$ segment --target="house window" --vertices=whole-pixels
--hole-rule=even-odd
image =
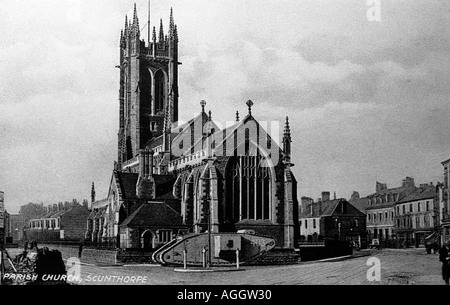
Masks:
[[[410,211],[412,214],[413,210],[413,204],[410,204]]]
[[[307,229],[308,225],[308,221],[309,220],[305,219],[305,229]]]
[[[402,214],[406,214],[406,207],[404,204],[402,207]]]
[[[368,214],[368,220],[370,223],[371,219],[371,214]]]
[[[382,214],[380,211],[379,216],[379,222],[382,222]]]
[[[158,236],[159,242],[165,243],[171,241],[172,239],[172,230],[158,230]]]
[[[316,219],[313,219],[313,227],[315,230],[316,226]]]
[[[385,221],[389,220],[388,219],[388,212],[385,212]]]
[[[420,217],[417,216],[416,219],[416,228],[420,228]]]
[[[377,214],[375,213],[372,215],[374,216],[373,221],[376,222],[377,216],[376,218]]]
[[[358,227],[359,223],[358,224],[358,219],[355,219],[354,223],[355,227]]]
[[[391,215],[391,222],[394,218],[394,213],[392,210]]]
[[[397,227],[400,227],[401,226],[400,219],[397,219]]]
[[[421,210],[420,204],[421,205],[419,201],[417,205],[418,209],[418,212],[422,211]]]
[[[426,211],[429,211],[429,201],[426,201]]]

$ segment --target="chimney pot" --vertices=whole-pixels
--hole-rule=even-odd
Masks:
[[[330,199],[330,192],[325,191],[323,192],[322,193],[322,200],[323,202],[331,200]]]

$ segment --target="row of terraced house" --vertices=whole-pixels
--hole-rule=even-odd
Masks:
[[[422,247],[435,244],[442,245],[445,241],[450,240],[450,158],[442,163],[444,170],[444,181],[435,183],[431,182],[416,185],[414,178],[406,177],[399,186],[388,188],[386,183],[376,182],[375,192],[361,198],[358,192],[354,191],[349,200],[343,199],[330,199],[330,192],[322,192],[322,197],[315,201],[308,197],[302,197],[299,210],[300,242],[313,242],[328,239],[335,239],[351,241],[363,247],[369,245],[374,239],[378,239],[382,247]]]
[[[367,238],[370,243],[373,239],[378,239],[383,247],[421,247],[434,244],[442,245],[445,241],[450,240],[449,192],[450,186],[449,181],[450,159],[443,162],[444,172],[444,182],[431,183],[424,183],[417,186],[413,178],[407,176],[399,187],[388,188],[386,183],[376,182],[375,192],[361,199],[357,192],[353,193],[349,202],[366,215]]]

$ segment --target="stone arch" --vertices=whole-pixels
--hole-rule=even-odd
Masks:
[[[227,162],[225,169],[225,187],[226,201],[225,212],[226,218],[232,219],[237,222],[243,219],[264,220],[269,220],[274,221],[274,204],[276,201],[274,188],[275,187],[275,171],[273,163],[270,157],[265,150],[252,140],[247,143],[242,143],[239,145],[247,145],[245,149],[239,151],[246,152],[244,156],[238,155],[239,147],[237,147],[233,155]]]
[[[154,72],[153,80],[154,96],[154,113],[156,114],[160,113],[164,113],[164,108],[168,93],[167,92],[168,84],[167,86],[168,78],[168,77],[166,73],[163,69],[158,69],[158,70]]]
[[[182,207],[183,222],[186,224],[192,224],[194,220],[194,169],[185,175],[187,176],[185,180],[184,179],[182,194]]]
[[[151,250],[155,248],[155,244],[156,236],[150,229],[146,229],[141,235],[141,248],[143,248],[145,250]]]

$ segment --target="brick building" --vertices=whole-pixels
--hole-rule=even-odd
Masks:
[[[299,217],[300,231],[300,241],[304,241],[308,242],[312,241],[333,240],[346,240],[355,242],[364,247],[367,243],[366,219],[366,215],[360,211],[344,199],[330,199],[330,192],[323,192],[321,198],[315,202],[308,200],[303,200],[301,210]]]
[[[395,230],[396,238],[399,244],[407,246],[412,245],[416,247],[425,246],[425,239],[434,233],[438,233],[439,221],[439,211],[437,207],[436,196],[436,187],[432,184],[422,184],[415,191],[404,197],[395,204]]]
[[[86,221],[89,215],[89,211],[87,205],[80,205],[77,201],[68,202],[49,205],[46,212],[38,217],[28,220],[24,235],[25,239],[29,241],[56,241],[60,240],[83,241],[86,230]]]
[[[242,229],[251,229],[256,233],[274,237],[278,247],[293,249],[298,233],[298,204],[296,195],[297,183],[291,169],[291,137],[288,119],[285,124],[282,147],[278,146],[263,126],[255,118],[252,113],[253,101],[247,101],[248,113],[241,120],[238,113],[232,124],[223,129],[213,121],[211,111],[205,112],[206,101],[202,101],[200,114],[185,123],[178,123],[178,31],[171,10],[168,36],[163,33],[162,21],[158,38],[154,27],[152,36],[150,32],[147,43],[140,39],[139,21],[135,7],[132,21],[126,18],[125,27],[120,36],[120,115],[118,139],[118,157],[101,213],[95,216],[101,224],[104,240],[116,240],[120,246],[142,248],[147,244],[144,232],[132,233],[133,226],[143,221],[141,225],[151,231],[153,242],[157,231],[172,230],[172,234],[185,230],[195,233],[201,233],[209,229],[213,232],[235,232]],[[155,224],[156,218],[142,216],[160,212],[159,208],[165,211]]]
[[[386,183],[376,182],[375,192],[363,198],[360,198],[358,193],[354,192],[349,202],[366,214],[368,240],[370,243],[374,238],[379,239],[382,247],[396,247],[397,245],[395,230],[395,204],[400,200],[417,190],[414,179],[410,177],[406,177],[402,182],[401,187],[388,188]]]

